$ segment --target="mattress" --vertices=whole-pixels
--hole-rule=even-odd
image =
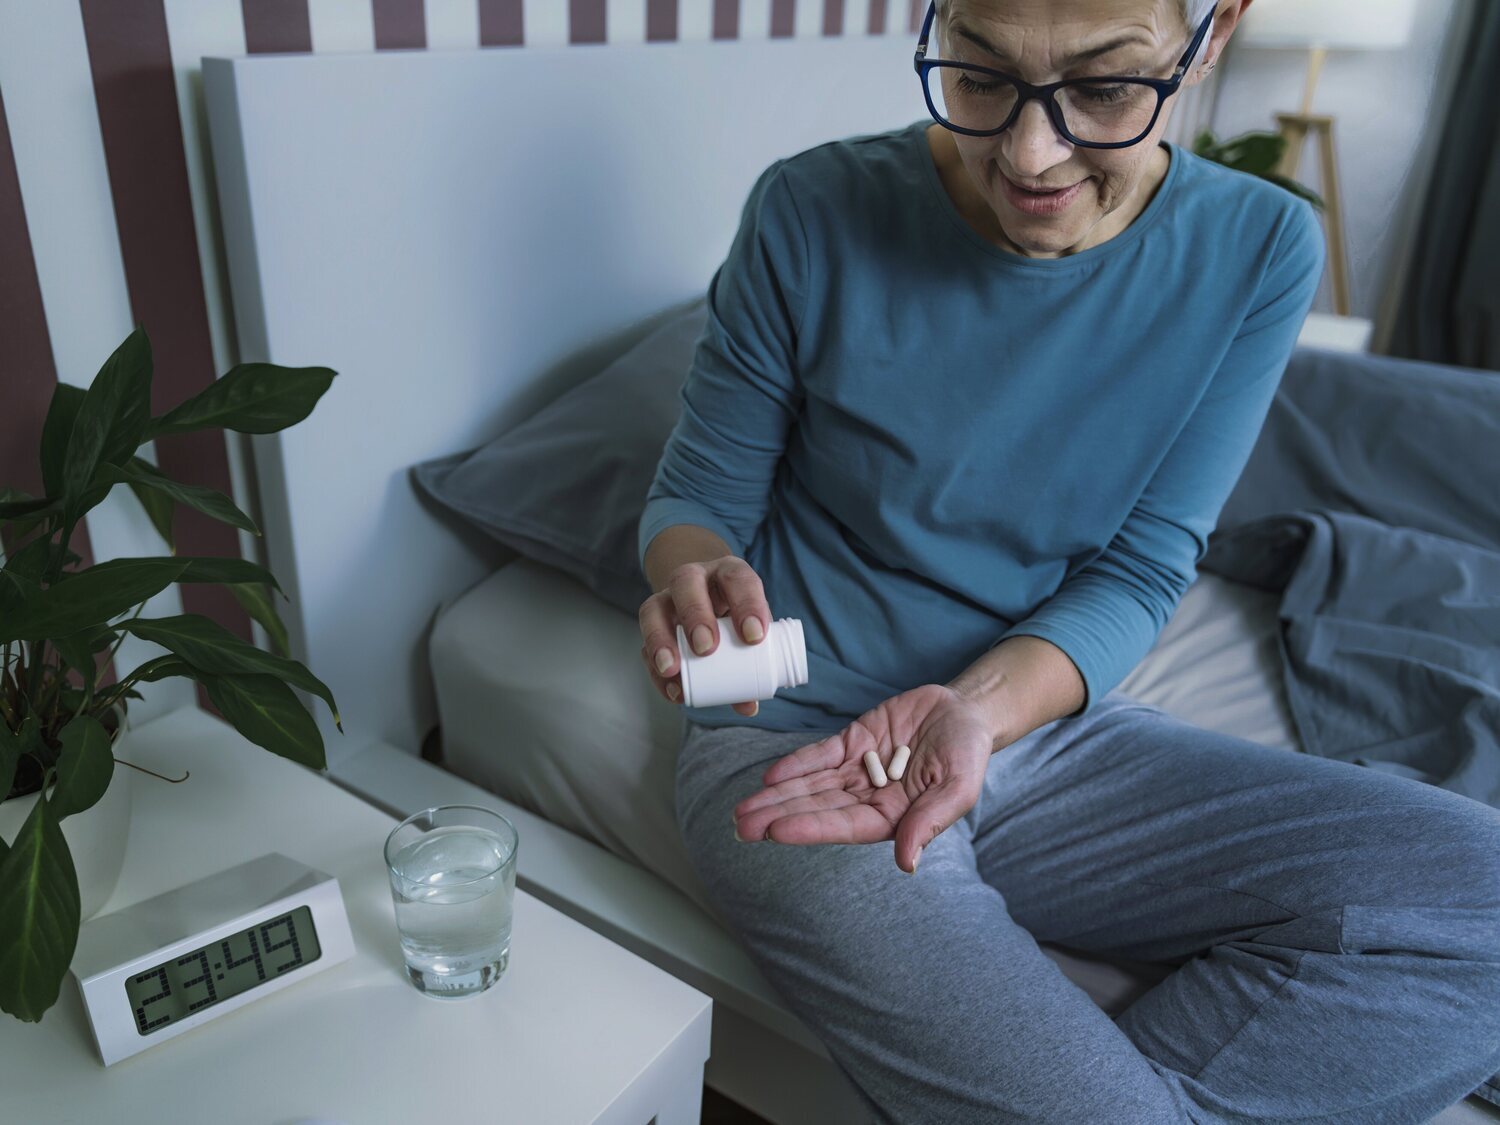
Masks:
[[[683,730],[681,711],[655,694],[640,665],[637,620],[604,603],[575,580],[543,564],[522,557],[496,571],[441,609],[434,624],[429,650],[443,737],[445,768],[668,879],[714,915],[677,833],[673,810],[674,765]],[[1125,693],[1198,725],[1289,750],[1299,748],[1281,685],[1273,596],[1203,573],[1186,593],[1154,647],[1119,687]]]

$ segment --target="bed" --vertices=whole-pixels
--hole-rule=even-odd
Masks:
[[[777,1123],[860,1120],[860,1103],[818,1042],[780,1002],[703,898],[673,828],[670,779],[682,718],[640,674],[635,621],[559,571],[458,531],[418,497],[407,472],[418,461],[473,447],[531,414],[647,333],[668,307],[701,293],[728,246],[750,183],[770,161],[832,138],[896,127],[921,116],[908,45],[900,36],[210,59],[203,65],[213,156],[241,359],[333,367],[341,374],[307,422],[251,442],[269,565],[291,597],[287,617],[293,653],[329,683],[341,705],[347,736],[324,726],[332,777],[401,816],[438,801],[477,801],[503,808],[521,827],[520,885],[715,997],[710,1084]],[[1280,693],[1270,596],[1203,574],[1122,690],[1192,721],[1296,752],[1296,737]],[[1051,952],[1105,1010],[1118,1010],[1153,981],[1152,972]],[[1445,1122],[1487,1112],[1467,1102],[1444,1113]]]

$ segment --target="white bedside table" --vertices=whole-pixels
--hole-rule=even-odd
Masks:
[[[641,1125],[699,1125],[703,1072],[710,1046],[710,998],[517,888],[510,965],[500,982],[477,998],[438,1002],[419,994],[405,977],[380,846],[396,820],[318,775],[248,743],[223,721],[189,706],[135,729],[131,761],[173,777],[191,770],[189,781],[175,785],[136,774],[131,828],[122,878],[103,914],[267,852],[278,851],[338,877],[357,948],[354,958],[107,1068],[100,1062],[74,979],[65,979],[58,1003],[35,1025],[0,1016],[0,1102],[5,1120],[32,1122],[201,1122],[288,1125],[303,1117],[326,1117],[353,1125],[390,1122]]]

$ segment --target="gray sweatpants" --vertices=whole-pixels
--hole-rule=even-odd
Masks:
[[[1114,691],[1087,715],[1051,722],[991,757],[981,801],[925,849],[915,876],[895,867],[892,844],[796,846],[735,840],[731,812],[771,762],[820,735],[688,722],[676,772],[676,814],[691,861],[719,910],[789,1007],[819,1036],[883,1123],[995,1122],[1124,1123],[1316,1120],[1322,1125],[1425,1121],[1500,1070],[1500,814],[1483,804],[1414,781],[1258,745],[1190,725]],[[1036,946],[1039,940],[1100,954],[1169,964],[1176,970],[1112,1021]]]

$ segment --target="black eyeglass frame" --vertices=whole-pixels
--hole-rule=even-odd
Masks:
[[[1120,149],[1139,144],[1154,128],[1165,100],[1177,91],[1216,14],[1216,8],[1205,17],[1169,79],[1151,79],[1134,76],[1100,76],[1083,79],[1067,79],[1041,85],[1033,85],[1002,71],[980,65],[947,60],[930,60],[926,58],[931,27],[935,18],[935,0],[929,3],[913,61],[929,112],[937,123],[952,131],[973,136],[993,136],[1002,133],[1012,125],[1027,102],[1035,98],[1042,102],[1056,131],[1070,143],[1082,147],[1102,149]],[[1156,91],[1157,99],[1150,121],[1140,134],[1131,140],[1107,142],[1086,141],[1077,137],[1069,130],[1055,96],[1058,90],[1075,85],[1097,85],[1101,83],[1125,83],[1146,86]],[[1005,122],[996,129],[977,130],[961,127],[943,119],[932,101],[928,78],[930,70],[945,67],[977,72],[998,78],[1014,86],[1018,93],[1017,100]]]

